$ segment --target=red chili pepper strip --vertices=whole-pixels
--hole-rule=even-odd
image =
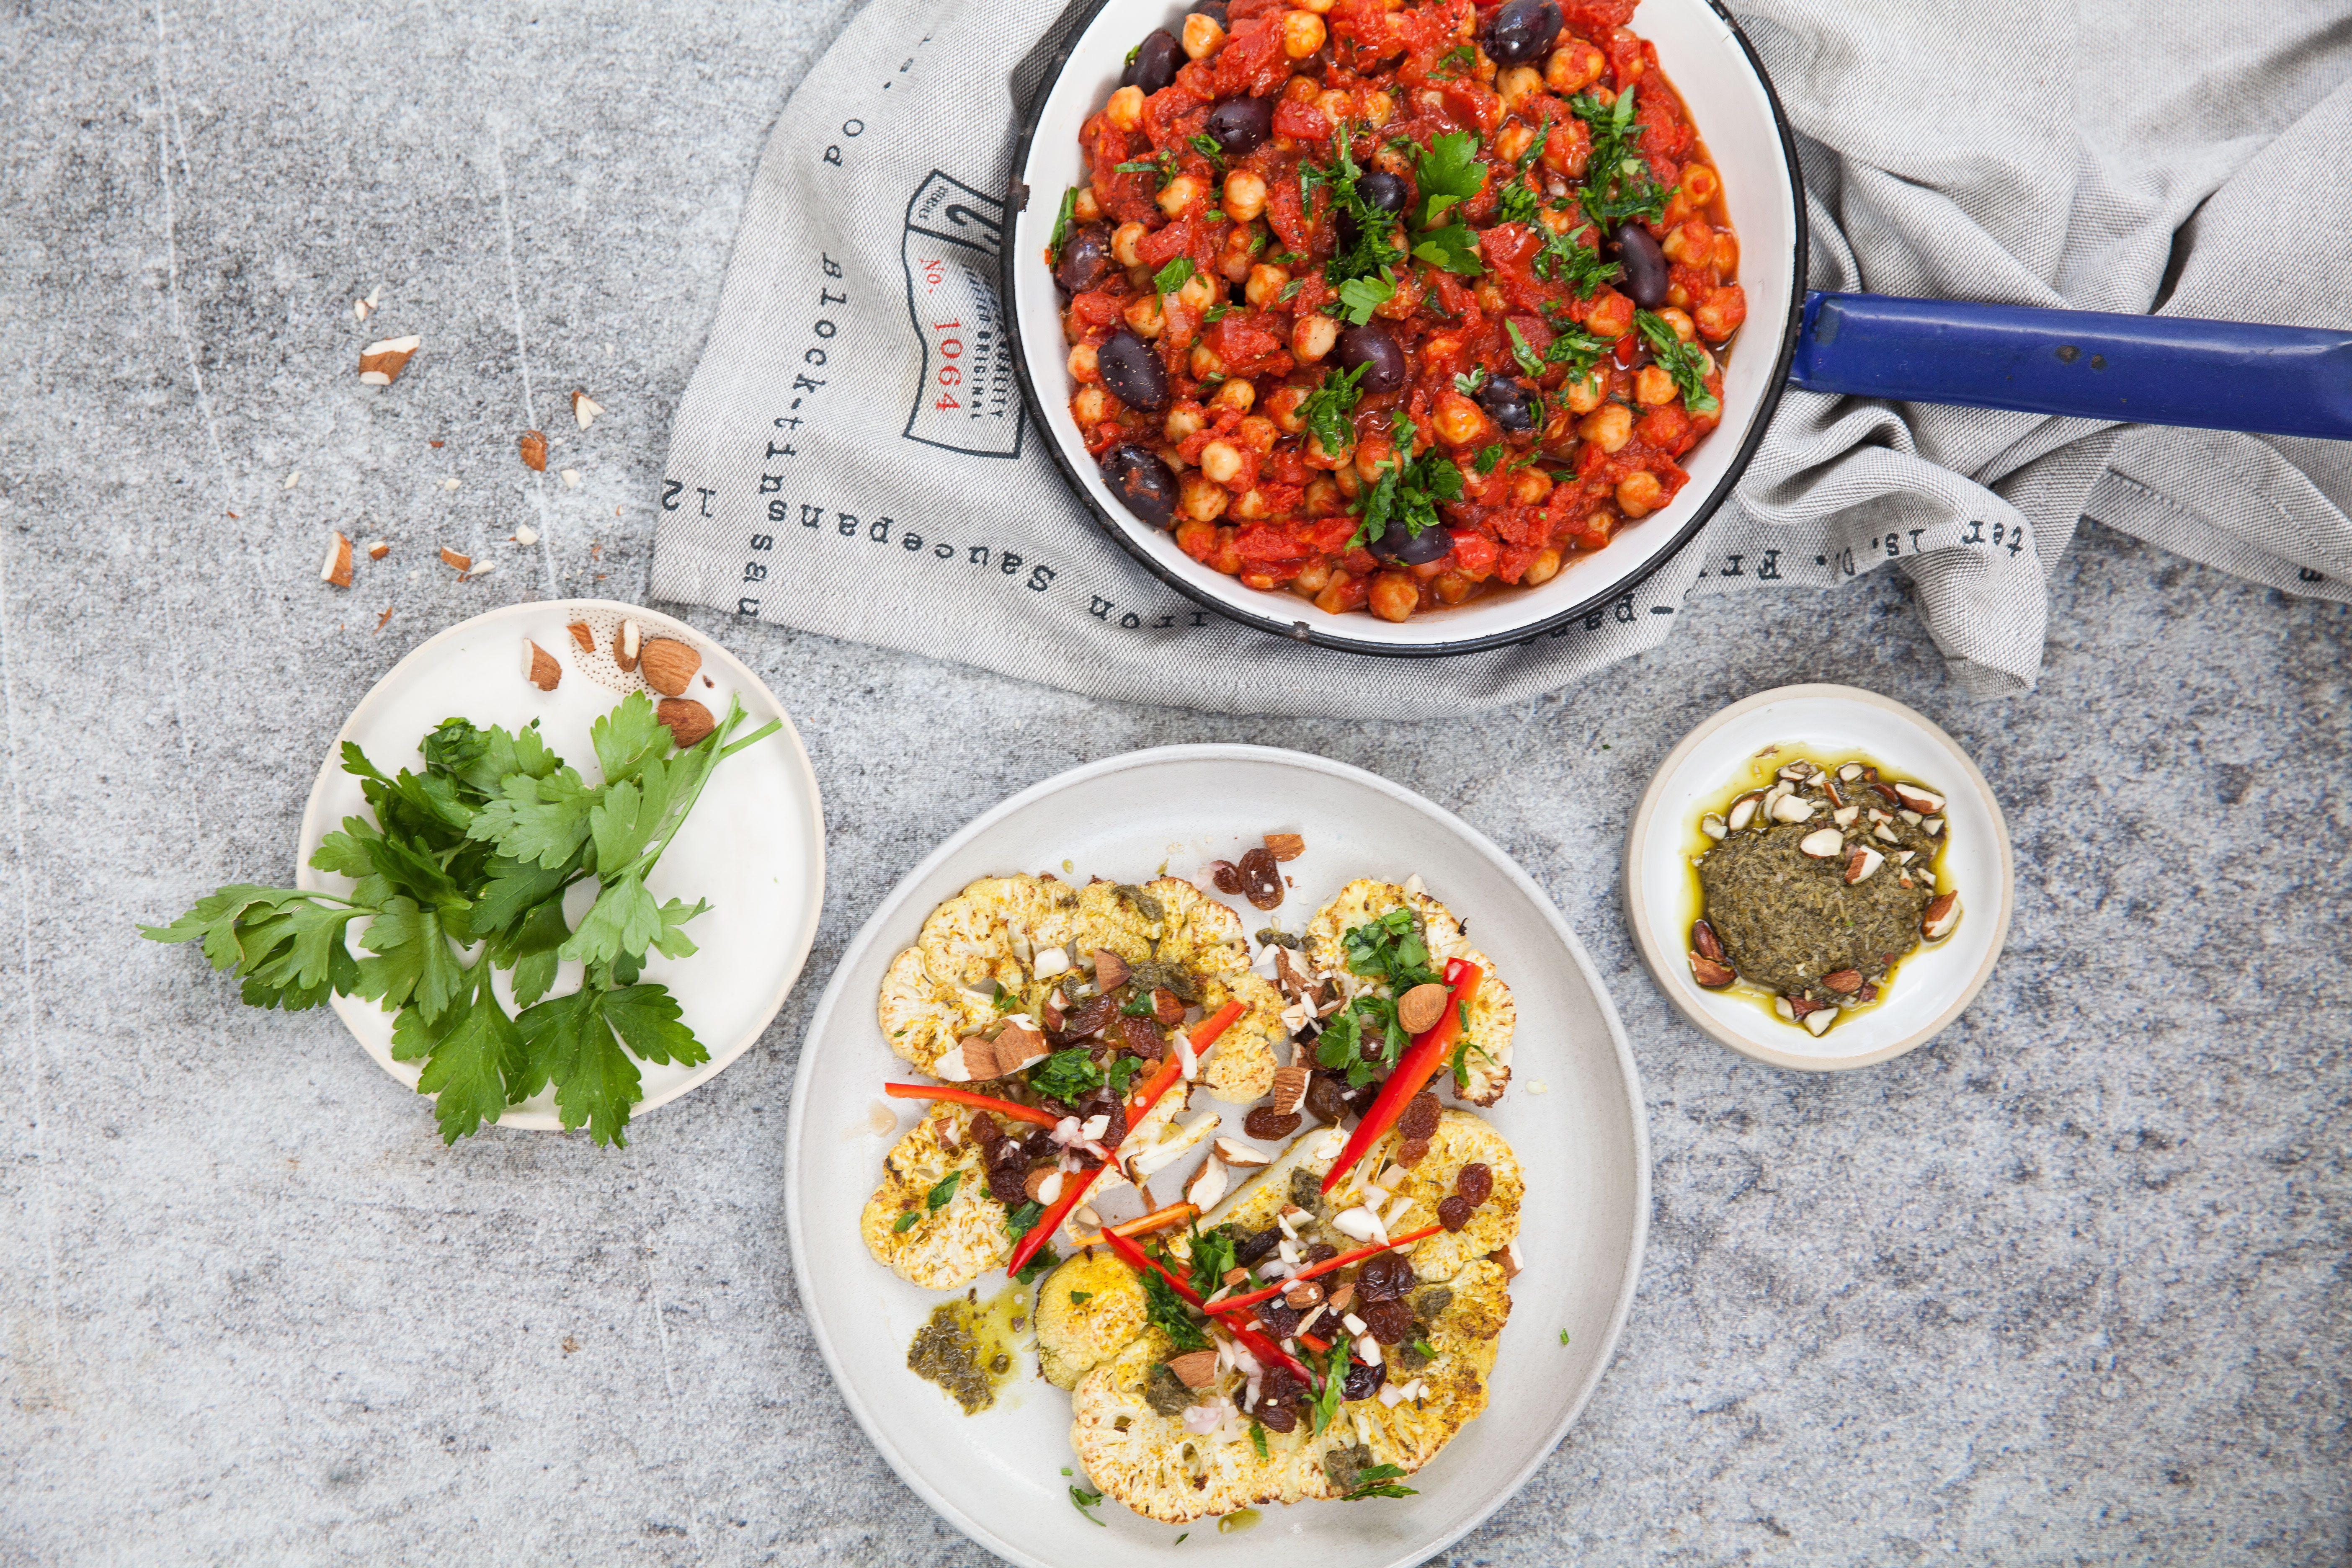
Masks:
[[[1239,1324],[1220,1324],[1262,1362],[1281,1364],[1313,1387],[1318,1381],[1308,1368],[1265,1335]],[[1141,1250],[1134,1242],[1113,1232],[1105,1232],[1105,1240],[1139,1273],[1148,1268],[1159,1274],[1183,1298],[1195,1307],[1204,1307],[1203,1298],[1185,1281]]]
[[[1461,1028],[1463,1004],[1475,993],[1484,975],[1478,965],[1456,959],[1448,961],[1444,976],[1450,990],[1443,1015],[1436,1024],[1412,1042],[1321,1184],[1321,1192],[1328,1194],[1364,1154],[1399,1120],[1406,1104],[1423,1089],[1443,1065]]]
[[[1021,1121],[1049,1128],[1057,1125],[1057,1119],[1044,1110],[968,1090],[940,1086],[887,1082],[884,1087],[886,1095],[894,1098],[947,1100],[984,1109]]]
[[[1279,1282],[1247,1294],[1221,1300],[1206,1309],[1213,1313],[1221,1313],[1252,1306],[1284,1293],[1298,1282],[1385,1251],[1404,1247],[1441,1231],[1444,1226],[1433,1224],[1382,1244],[1370,1246],[1342,1254],[1305,1268]]]
[[[1076,1180],[1066,1180],[1066,1190],[1017,1244],[1006,1267],[1008,1274],[1017,1272],[1041,1249],[1099,1176],[1106,1165],[1097,1165]],[[1127,1126],[1131,1131],[1181,1078],[1181,1066],[1171,1049],[1147,1080],[1131,1092],[1128,1101]],[[1243,1010],[1235,1000],[1208,1022],[1207,1041],[1195,1049],[1195,1061]],[[1046,1125],[1056,1124],[1049,1117]]]

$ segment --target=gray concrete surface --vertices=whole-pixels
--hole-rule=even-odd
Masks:
[[[846,5],[369,11],[296,1],[212,15],[67,3],[0,16],[0,632],[10,815],[0,825],[0,1052],[8,1096],[0,1278],[0,1559],[28,1563],[973,1563],[982,1557],[898,1483],[851,1425],[808,1340],[782,1235],[780,1142],[799,1031],[822,977],[863,914],[929,844],[1003,794],[1084,760],[1169,741],[1246,738],[1360,763],[1458,810],[1517,854],[1569,912],[1616,992],[1646,1079],[1657,1164],[1652,1251],[1620,1356],[1587,1415],[1532,1484],[1450,1563],[2340,1563],[2352,1547],[2346,1390],[2347,1002],[2337,860],[2347,828],[2346,612],[2255,590],[2089,527],[2060,577],[2046,679],[2029,700],[1972,704],[1950,687],[1890,574],[1836,595],[1696,604],[1673,645],[1580,689],[1475,724],[1313,724],[1109,707],[990,676],[707,620],[794,707],[830,806],[832,879],[809,979],[755,1051],[713,1085],[642,1122],[626,1155],[543,1134],[494,1134],[454,1151],[328,1016],[249,1013],[194,957],[131,935],[221,879],[282,879],[315,761],[351,703],[410,646],[482,607],[551,591],[641,591],[666,426],[710,316],[741,196],[767,124]],[[1648,771],[1688,724],[1750,689],[1810,678],[1865,684],[1918,706],[1968,743],[2012,813],[2022,895],[2008,955],[1970,1014],[1928,1049],[1865,1074],[1805,1079],[1746,1066],[1675,1021],[1638,968],[1618,919],[1619,827]],[[513,439],[578,384],[611,411],[554,455],[583,485],[518,485]],[[428,335],[407,398],[373,399],[349,375],[354,344],[377,332]],[[317,583],[320,539],[336,522],[403,552],[348,595]],[[467,586],[417,563],[441,542],[505,558],[502,574]],[[491,542],[528,521],[550,534],[544,559]],[[362,328],[350,301],[381,286],[383,313]]]

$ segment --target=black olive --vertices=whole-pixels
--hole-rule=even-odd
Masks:
[[[1097,365],[1103,383],[1128,406],[1155,412],[1165,410],[1169,397],[1167,372],[1156,348],[1123,328],[1097,350]]]
[[[1528,389],[1515,378],[1491,377],[1476,391],[1475,400],[1495,420],[1498,426],[1507,431],[1525,432],[1535,428],[1533,402]]]
[[[1499,65],[1509,66],[1541,61],[1549,55],[1562,28],[1562,16],[1556,0],[1507,0],[1487,22],[1482,42],[1486,54]]]
[[[1166,28],[1148,34],[1138,47],[1121,78],[1121,85],[1135,85],[1148,97],[1164,89],[1171,83],[1184,58],[1178,41]]]
[[[1381,537],[1370,542],[1368,548],[1376,557],[1394,563],[1421,564],[1441,559],[1453,550],[1454,542],[1449,531],[1440,527],[1425,528],[1418,537],[1411,536],[1402,521],[1391,522]]]
[[[1104,478],[1115,495],[1134,515],[1155,527],[1165,528],[1171,525],[1178,499],[1178,482],[1164,461],[1152,452],[1132,444],[1115,447],[1100,461]]]
[[[1054,274],[1057,286],[1066,294],[1076,294],[1096,288],[1111,270],[1114,263],[1110,249],[1110,235],[1107,226],[1092,225],[1076,229],[1066,237]]]
[[[1198,0],[1188,8],[1188,14],[1202,15],[1222,27],[1228,26],[1228,0]]]
[[[1654,310],[1665,302],[1670,287],[1669,266],[1659,244],[1638,221],[1627,221],[1615,233],[1617,257],[1624,274],[1623,290],[1643,309]]]
[[[1371,210],[1392,216],[1402,214],[1410,195],[1409,187],[1401,176],[1383,170],[1374,170],[1361,174],[1355,183],[1355,190],[1360,199]]]
[[[1406,354],[1385,328],[1370,323],[1348,328],[1341,334],[1338,346],[1339,366],[1344,371],[1354,371],[1360,364],[1366,367],[1356,384],[1360,393],[1383,393],[1400,390],[1406,383],[1408,373]]]
[[[1245,97],[1230,98],[1216,104],[1207,117],[1205,130],[1226,155],[1238,157],[1262,145],[1272,134],[1273,106],[1270,99]]]

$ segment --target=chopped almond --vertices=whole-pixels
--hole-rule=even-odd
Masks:
[[[352,550],[351,541],[340,531],[331,531],[330,545],[320,573],[321,580],[340,588],[348,588],[352,583]]]
[[[1168,1363],[1170,1369],[1187,1388],[1196,1389],[1207,1386],[1213,1383],[1216,1373],[1217,1352],[1213,1350],[1200,1350],[1176,1356]]]
[[[543,472],[546,468],[548,449],[546,437],[540,430],[526,430],[519,438],[519,450],[523,464],[533,471]]]
[[[578,427],[583,430],[589,426],[594,418],[604,411],[603,407],[593,400],[583,389],[574,389],[571,395],[572,405]]]
[[[583,653],[593,654],[595,650],[593,629],[586,622],[573,622],[567,626],[567,631]]]
[[[462,574],[469,571],[473,564],[471,557],[444,546],[439,552],[440,559],[446,564],[454,568]]]
[[[398,339],[379,341],[362,349],[359,367],[361,382],[367,384],[388,385],[397,379],[411,357],[421,348],[421,339],[414,335]]]

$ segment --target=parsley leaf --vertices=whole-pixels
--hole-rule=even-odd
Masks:
[[[1595,364],[1613,352],[1614,345],[1609,341],[1600,339],[1575,325],[1556,326],[1554,339],[1545,351],[1544,359],[1547,363],[1567,365],[1570,381],[1580,381],[1590,374]]]
[[[1456,45],[1439,57],[1428,73],[1431,79],[1444,80],[1454,79],[1461,70],[1469,68],[1475,62],[1475,47],[1464,42]]]
[[[1422,197],[1412,226],[1423,231],[1435,226],[1450,207],[1476,195],[1485,184],[1486,171],[1476,155],[1477,139],[1466,131],[1440,133],[1418,157],[1415,180]]]
[[[1349,542],[1351,550],[1382,535],[1392,522],[1402,521],[1409,537],[1417,538],[1423,531],[1439,525],[1438,505],[1460,500],[1464,483],[1459,468],[1435,446],[1419,458],[1406,462],[1416,429],[1410,419],[1397,420],[1397,457],[1383,469],[1378,481],[1364,494],[1362,521]]]
[[[1067,1489],[1074,1507],[1091,1522],[1108,1528],[1104,1521],[1087,1511],[1100,1505],[1103,1497],[1100,1493],[1083,1489],[1074,1485]]]
[[[1192,1232],[1189,1282],[1196,1291],[1205,1297],[1213,1293],[1221,1286],[1224,1274],[1236,1266],[1234,1238],[1221,1226],[1203,1232],[1195,1227]]]
[[[1145,1269],[1139,1274],[1147,1297],[1147,1318],[1152,1325],[1160,1329],[1180,1352],[1209,1348],[1209,1342],[1200,1325],[1192,1320],[1189,1304],[1156,1269]]]
[[[1602,257],[1599,249],[1578,243],[1578,237],[1590,231],[1590,226],[1580,226],[1566,234],[1555,233],[1549,225],[1538,223],[1537,226],[1542,246],[1530,268],[1542,278],[1561,281],[1575,289],[1580,298],[1589,299],[1601,284],[1615,280],[1622,273],[1620,265]]]
[[[1528,343],[1516,322],[1506,321],[1507,330],[1511,344],[1514,358],[1523,372],[1531,378],[1538,377],[1543,374],[1545,367],[1543,361]]]
[[[1393,1480],[1407,1474],[1401,1467],[1386,1463],[1367,1467],[1359,1472],[1359,1485],[1343,1495],[1342,1500],[1360,1500],[1374,1498],[1400,1498],[1417,1494],[1414,1489],[1395,1485]]]
[[[1476,456],[1475,465],[1480,475],[1490,475],[1507,455],[1507,448],[1500,442],[1483,447]]]
[[[1048,1245],[1041,1247],[1013,1276],[1018,1283],[1026,1286],[1059,1264],[1061,1260],[1052,1247]]]
[[[1299,405],[1297,413],[1321,443],[1325,455],[1336,458],[1352,448],[1356,441],[1351,419],[1360,396],[1360,385],[1370,362],[1349,371],[1327,371],[1318,387]]]
[[[1058,207],[1055,221],[1049,240],[1049,248],[1055,256],[1058,257],[1065,245],[1070,231],[1075,215],[1075,204],[1077,192],[1075,186],[1066,187]]]
[[[1250,1437],[1257,1457],[1262,1460],[1265,1459],[1270,1456],[1265,1428],[1261,1423],[1254,1420],[1252,1424]]]
[[[1349,1341],[1343,1338],[1331,1345],[1327,1363],[1323,1369],[1324,1382],[1314,1401],[1312,1410],[1312,1433],[1320,1435],[1336,1417],[1343,1400],[1345,1376],[1348,1370],[1350,1346]]]
[[[1580,204],[1586,215],[1606,234],[1631,219],[1663,220],[1667,190],[1657,183],[1634,142],[1644,127],[1635,120],[1636,90],[1629,87],[1606,107],[1589,94],[1580,94],[1570,101],[1570,109],[1591,129],[1591,147]]]
[[[1073,1289],[1068,1293],[1068,1300],[1073,1306],[1080,1305],[1092,1299],[1094,1293],[1090,1292]]]
[[[1718,412],[1721,404],[1706,386],[1706,357],[1695,342],[1684,342],[1669,323],[1651,311],[1637,310],[1635,321],[1639,333],[1651,349],[1655,362],[1668,374],[1682,395],[1687,410],[1696,416]]]
[[[1333,163],[1327,168],[1302,163],[1299,167],[1302,204],[1311,209],[1315,189],[1327,186],[1332,194],[1334,218],[1344,216],[1356,232],[1353,243],[1325,264],[1325,281],[1336,289],[1349,281],[1378,275],[1391,276],[1387,269],[1405,254],[1387,241],[1396,221],[1392,216],[1371,208],[1360,195],[1357,183],[1362,172],[1352,159],[1349,128],[1343,121],[1335,136]],[[1354,321],[1360,326],[1370,316],[1369,307]]]
[[[1345,960],[1351,973],[1385,981],[1398,994],[1414,986],[1442,978],[1432,966],[1421,923],[1411,905],[1399,904],[1362,924],[1346,930],[1342,938]]]
[[[1223,149],[1213,137],[1203,132],[1193,135],[1189,140],[1190,144],[1216,167],[1222,169],[1225,164],[1225,156]]]
[[[1195,275],[1195,266],[1189,258],[1180,256],[1171,260],[1160,268],[1154,278],[1154,289],[1160,294],[1173,293],[1180,289]]]
[[[1457,223],[1427,231],[1419,236],[1412,251],[1415,258],[1443,270],[1465,276],[1478,276],[1485,270],[1475,248],[1477,237],[1465,225]]]
[[[1454,379],[1455,391],[1466,396],[1474,396],[1487,379],[1487,374],[1484,366],[1475,366],[1468,374],[1457,374]]]
[[[1028,1086],[1039,1094],[1074,1106],[1105,1083],[1105,1073],[1092,1062],[1088,1047],[1078,1046],[1054,1052],[1028,1070]]]
[[[1391,271],[1383,266],[1378,278],[1366,277],[1350,279],[1339,284],[1336,290],[1342,307],[1341,315],[1353,325],[1360,326],[1366,324],[1379,306],[1387,302],[1397,291]]]

